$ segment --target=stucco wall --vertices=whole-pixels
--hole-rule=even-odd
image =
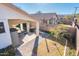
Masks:
[[[79,54],[79,29],[77,27],[76,29],[76,48]]]
[[[0,18],[4,18],[13,19],[23,19],[24,18],[25,20],[25,17],[20,14],[19,14],[16,12],[15,12],[12,10],[4,6],[0,5]]]
[[[28,20],[31,21],[35,21],[35,20],[29,17],[27,16],[29,15],[24,15],[17,11],[13,9],[2,4],[0,4],[0,18],[5,18],[14,20],[13,19],[15,20],[16,19]]]
[[[10,34],[8,23],[8,19],[0,19],[0,22],[3,22],[4,23],[5,33],[0,33],[0,49],[5,48],[10,45],[12,44]]]

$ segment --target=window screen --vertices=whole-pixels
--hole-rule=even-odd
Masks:
[[[2,22],[0,22],[0,33],[4,33],[5,31],[4,27],[4,23]]]

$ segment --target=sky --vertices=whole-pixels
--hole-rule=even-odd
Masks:
[[[75,8],[73,7],[79,7],[79,3],[16,3],[13,5],[15,5],[25,11],[30,14],[37,13],[39,11],[41,11],[43,13],[51,13],[64,14],[74,14]],[[79,13],[79,8],[78,8],[76,13]]]

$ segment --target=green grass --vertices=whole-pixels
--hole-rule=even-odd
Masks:
[[[69,49],[68,52],[67,56],[75,56],[76,54],[76,50],[74,49]]]
[[[75,56],[76,54],[76,50],[73,45],[72,43],[68,43],[67,52],[67,54],[65,55],[70,56]]]
[[[55,37],[57,38],[61,32],[63,32],[67,30],[68,29],[68,25],[60,24],[59,25],[51,29],[49,29],[50,34]]]

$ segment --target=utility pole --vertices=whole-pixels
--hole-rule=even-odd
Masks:
[[[76,12],[79,7],[74,7],[75,9],[73,17],[72,26],[75,27],[75,22],[76,16]]]
[[[74,7],[75,9],[74,14],[74,18],[78,7]]]

